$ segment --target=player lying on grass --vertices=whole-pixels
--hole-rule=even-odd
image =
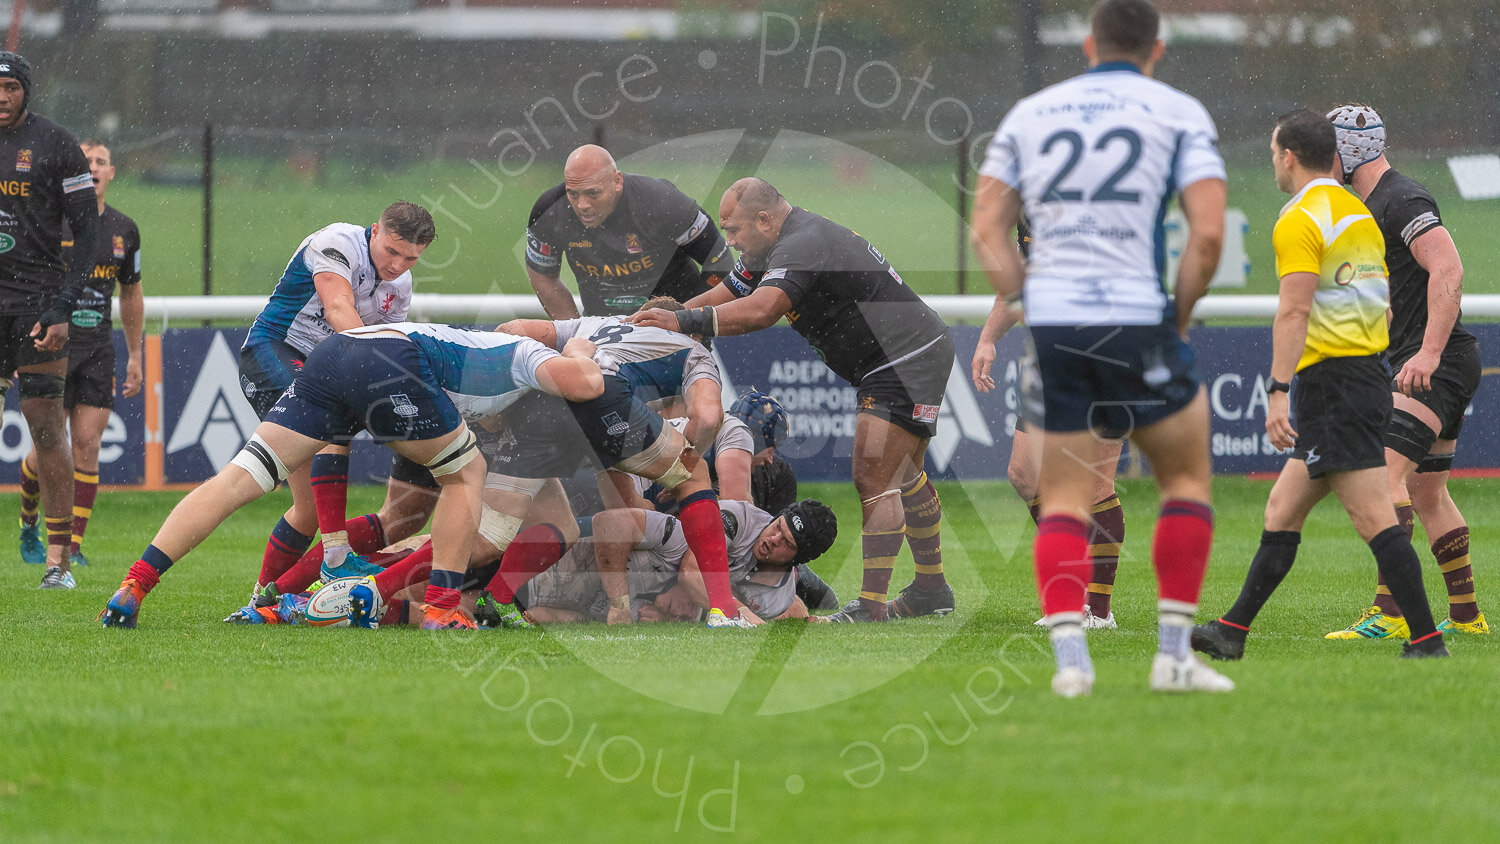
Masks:
[[[289,466],[300,465],[329,443],[347,444],[360,430],[430,470],[442,489],[433,515],[434,573],[426,591],[424,628],[473,627],[473,621],[458,609],[459,588],[478,526],[485,465],[463,416],[484,417],[501,412],[532,389],[579,401],[602,394],[602,376],[592,357],[594,345],[580,339],[561,354],[524,337],[409,323],[352,329],[319,344],[293,382],[231,463],[179,502],[99,617],[105,627],[135,627],[141,603],[165,571],[204,540],[233,512],[270,491],[287,476]]]
[[[713,609],[708,616],[708,626],[737,626],[723,533],[707,467],[695,442],[708,449],[723,418],[719,371],[710,353],[701,344],[678,332],[632,325],[615,318],[587,317],[567,321],[519,320],[502,325],[500,331],[518,332],[551,346],[585,335],[599,347],[595,357],[604,375],[604,395],[586,402],[555,402],[538,395],[525,403],[524,422],[513,420],[511,439],[493,461],[494,472],[535,481],[572,476],[585,465],[616,470],[601,477],[601,489],[615,505],[635,497],[626,475],[635,475],[660,484],[679,501],[679,519],[705,579]],[[568,546],[564,527],[543,525],[518,536],[501,567],[537,574],[561,558]],[[688,420],[681,434],[645,403],[677,399],[685,406]],[[510,602],[504,593],[493,597],[500,603]]]
[[[661,512],[636,509],[614,509],[593,517],[594,536],[580,543],[557,565],[533,578],[519,590],[518,603],[526,606],[526,617],[537,623],[604,621],[610,624],[700,619],[710,606],[703,581],[676,519]],[[730,579],[743,616],[752,623],[780,618],[808,618],[808,612],[796,594],[797,568],[806,565],[830,548],[838,530],[832,510],[816,500],[804,499],[774,516],[745,501],[721,500],[719,504],[728,544]]]

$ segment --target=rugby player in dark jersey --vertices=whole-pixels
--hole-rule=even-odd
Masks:
[[[733,265],[728,247],[706,211],[666,180],[619,172],[609,152],[593,144],[574,149],[565,163],[563,183],[545,192],[536,202],[528,219],[526,261],[529,280],[551,319],[571,319],[581,315],[560,276],[564,256],[574,274],[585,314],[592,316],[632,314],[653,295],[669,296],[684,301],[705,291],[729,273]]]
[[[1389,489],[1402,525],[1410,535],[1419,516],[1445,581],[1449,599],[1449,617],[1438,625],[1442,632],[1484,634],[1490,631],[1478,604],[1469,557],[1469,529],[1446,486],[1465,412],[1479,385],[1482,370],[1476,339],[1461,323],[1462,262],[1432,196],[1421,184],[1393,169],[1385,156],[1386,130],[1378,113],[1368,107],[1351,103],[1327,114],[1337,132],[1344,179],[1370,210],[1384,237],[1390,285],[1391,317],[1387,357],[1395,378],[1392,386],[1394,410],[1385,439]],[[1348,628],[1327,635],[1337,639],[1406,637],[1408,626],[1383,579],[1378,584],[1375,602]]]
[[[837,622],[884,621],[890,615],[946,614],[954,608],[953,594],[942,573],[939,530],[941,513],[939,498],[922,470],[955,354],[945,322],[906,285],[878,250],[857,234],[822,217],[791,205],[772,185],[756,177],[737,180],[724,194],[718,213],[726,240],[741,253],[733,272],[723,284],[688,302],[685,311],[648,310],[630,320],[702,336],[743,334],[771,326],[784,315],[832,371],[857,388],[858,413],[853,448],[853,479],[862,503],[864,576],[860,597],[829,618]],[[889,581],[904,538],[911,546],[916,565],[916,579],[887,604]]]
[[[72,531],[72,463],[66,437],[63,398],[67,368],[69,320],[93,265],[81,260],[65,270],[62,255],[65,221],[71,228],[77,254],[94,255],[99,216],[89,166],[75,138],[51,120],[30,112],[31,68],[25,59],[14,52],[0,52],[0,373],[17,372],[21,407],[35,445],[48,546],[43,588],[73,588],[69,547]]]
[[[99,480],[99,448],[114,405],[115,352],[112,339],[111,298],[119,282],[121,318],[128,354],[126,379],[120,393],[127,397],[136,395],[142,387],[143,296],[140,285],[140,237],[135,221],[104,202],[107,189],[116,174],[108,147],[88,139],[81,144],[94,181],[100,228],[94,256],[81,255],[74,250],[71,238],[64,243],[66,264],[76,261],[91,262],[89,278],[70,321],[68,378],[63,401],[70,420],[74,484],[71,558],[73,565],[88,565],[80,548],[94,504]],[[36,532],[40,491],[34,450],[22,462],[21,556],[26,563],[42,563],[46,551]]]

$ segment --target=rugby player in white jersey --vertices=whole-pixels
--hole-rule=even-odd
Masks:
[[[1103,0],[1091,10],[1091,33],[1082,45],[1090,71],[1019,101],[1000,125],[988,149],[977,188],[972,239],[997,294],[1021,298],[1032,337],[1022,375],[1024,418],[1040,449],[1040,519],[1034,549],[1038,588],[1057,663],[1052,689],[1066,698],[1090,693],[1095,678],[1081,626],[1090,567],[1086,533],[1096,477],[1088,459],[1102,434],[1131,437],[1149,459],[1163,498],[1151,553],[1159,584],[1159,649],[1148,678],[1151,689],[1165,691],[1229,691],[1234,684],[1202,663],[1190,650],[1189,638],[1212,539],[1208,408],[1191,350],[1184,341],[1194,305],[1205,291],[1219,261],[1227,196],[1224,164],[1216,148],[1216,128],[1198,101],[1150,77],[1165,48],[1158,39],[1159,14],[1147,0]],[[1175,193],[1190,227],[1172,298],[1164,275],[1163,219]],[[1023,209],[1033,228],[1029,263],[1024,266],[1013,236]]]
[[[427,607],[423,628],[474,627],[474,622],[458,607],[460,589],[480,523],[481,497],[487,467],[464,420],[498,415],[533,389],[575,401],[600,396],[604,382],[589,342],[577,340],[561,354],[525,337],[410,323],[363,327],[337,334],[317,346],[294,382],[274,404],[240,453],[217,475],[194,490],[176,506],[99,617],[104,627],[136,627],[141,603],[167,569],[202,542],[232,513],[268,492],[328,443],[347,445],[360,430],[431,471],[441,488],[433,517],[432,574],[425,591]]]

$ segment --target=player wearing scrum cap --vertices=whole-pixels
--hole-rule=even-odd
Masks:
[[[709,606],[707,591],[676,519],[661,512],[618,508],[594,516],[595,536],[574,549],[567,559],[527,583],[518,597],[532,619],[539,622],[605,620],[612,624],[662,620],[685,620],[699,617]],[[832,510],[817,500],[803,499],[774,516],[745,501],[719,501],[728,547],[730,579],[742,613],[761,621],[798,614],[796,570],[826,552],[837,536],[837,522]]]
[[[21,409],[36,448],[38,474],[47,536],[46,567],[40,588],[73,589],[69,548],[72,533],[73,471],[63,400],[68,360],[69,321],[94,264],[82,260],[65,269],[62,257],[65,221],[72,230],[76,254],[93,256],[100,224],[90,167],[76,138],[54,122],[29,110],[32,87],[31,67],[22,55],[0,51],[0,374],[0,397],[9,385],[10,374],[16,371]]]
[[[1438,625],[1443,632],[1484,634],[1490,631],[1478,604],[1469,555],[1469,529],[1446,484],[1466,410],[1481,381],[1481,364],[1476,339],[1461,323],[1462,261],[1432,196],[1420,183],[1392,168],[1386,156],[1386,126],[1374,108],[1350,103],[1327,113],[1337,136],[1343,179],[1366,204],[1384,236],[1391,297],[1390,344],[1386,354],[1395,377],[1392,386],[1394,409],[1385,439],[1389,489],[1403,528],[1411,535],[1416,517],[1420,518],[1445,581],[1449,599],[1449,617]],[[1409,627],[1382,577],[1378,582],[1374,604],[1346,629],[1327,634],[1334,639],[1407,637]]]

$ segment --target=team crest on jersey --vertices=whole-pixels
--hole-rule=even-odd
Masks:
[[[31,149],[23,149],[18,152],[15,166],[16,172],[30,172],[33,161],[33,154]]]
[[[630,233],[625,236],[626,252],[633,254],[638,254],[643,252],[638,236],[634,233]]]
[[[409,398],[408,394],[392,394],[389,398],[391,399],[393,411],[396,415],[405,418],[409,418],[417,416],[419,412],[418,408]]]
[[[623,435],[629,431],[629,425],[617,412],[611,412],[600,420],[605,426],[607,435],[613,437],[618,437]]]
[[[116,260],[124,259],[125,255],[125,244],[123,236],[115,235],[113,238],[113,255]]]
[[[395,293],[387,293],[382,295],[381,303],[378,309],[384,314],[389,313],[397,297]]]

